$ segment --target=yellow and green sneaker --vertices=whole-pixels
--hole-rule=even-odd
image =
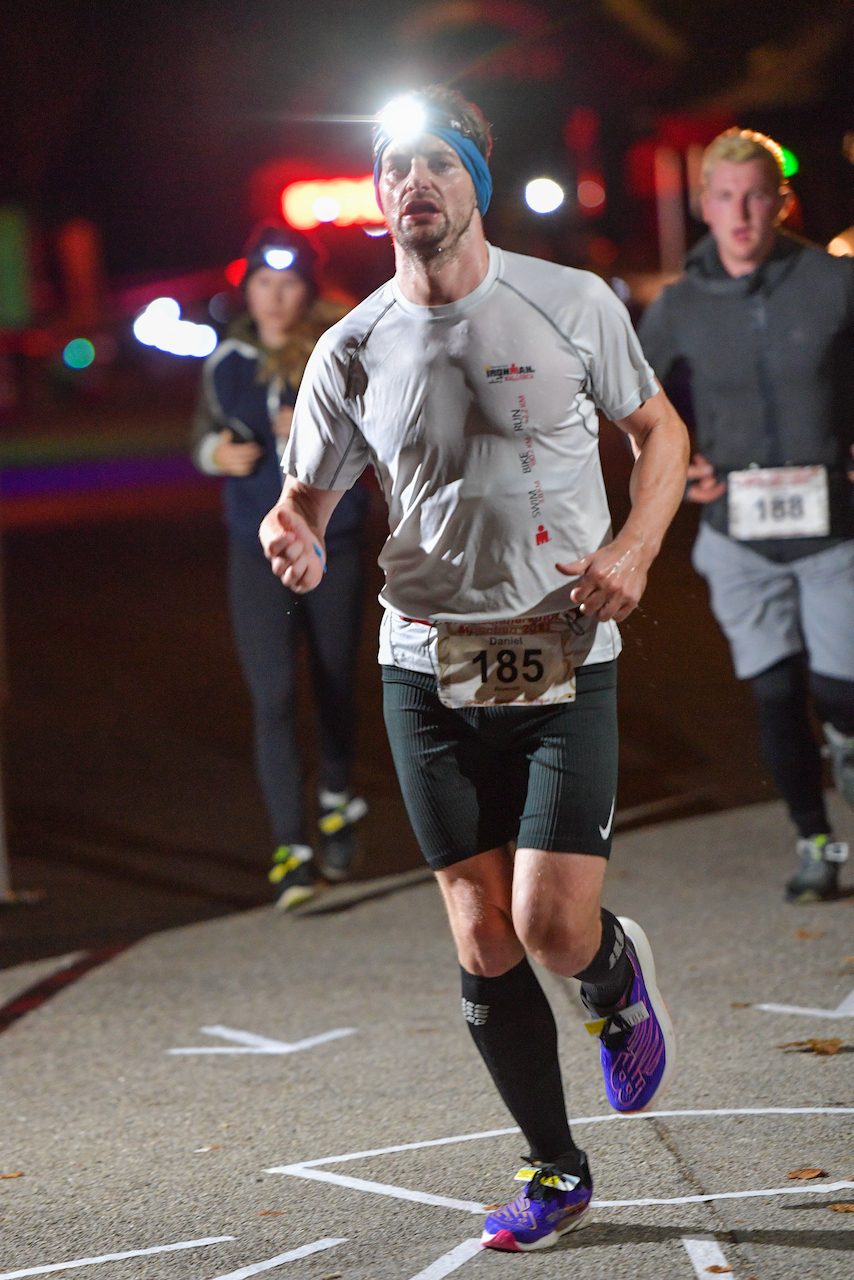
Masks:
[[[268,875],[268,880],[280,891],[275,906],[282,911],[289,910],[313,898],[316,893],[316,874],[313,862],[313,850],[308,846],[300,844],[280,845],[273,854],[273,865]]]
[[[788,882],[786,888],[786,899],[791,902],[805,903],[833,899],[838,895],[839,865],[848,859],[848,846],[846,842],[834,841],[826,834],[819,834],[809,838],[799,839],[797,843],[799,869]]]

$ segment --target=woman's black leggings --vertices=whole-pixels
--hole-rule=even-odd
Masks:
[[[306,633],[320,742],[321,764],[319,786],[330,791],[344,791],[350,783],[355,747],[355,667],[360,627],[363,577],[361,548],[357,541],[329,546],[327,572],[317,589],[300,597],[279,583],[264,556],[232,540],[229,559],[229,593],[232,624],[241,665],[253,701],[256,764],[276,845],[309,842],[303,816],[301,755],[296,734],[297,672],[296,653],[299,629]]]
[[[751,679],[751,684],[758,711],[760,744],[763,759],[789,809],[792,820],[803,837],[830,832],[822,788],[822,759],[809,716],[810,692],[820,721],[829,723],[845,735],[854,735],[854,682],[808,672],[804,654],[796,654],[784,659]]]

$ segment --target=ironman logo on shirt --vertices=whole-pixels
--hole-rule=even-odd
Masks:
[[[535,371],[532,365],[518,365],[514,362],[507,365],[484,366],[488,383],[493,384],[509,381],[527,380],[533,378]]]

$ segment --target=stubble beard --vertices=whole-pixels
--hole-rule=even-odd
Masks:
[[[432,262],[439,258],[443,261],[450,261],[458,254],[462,240],[471,225],[475,210],[475,205],[455,223],[444,213],[442,222],[438,227],[416,226],[405,230],[402,217],[392,232],[394,239],[407,255],[412,257],[422,264]]]

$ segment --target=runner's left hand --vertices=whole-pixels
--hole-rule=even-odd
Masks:
[[[636,543],[621,544],[619,536],[615,541],[571,563],[557,563],[556,568],[565,575],[579,579],[570,594],[573,603],[579,606],[582,613],[603,622],[610,620],[621,622],[632,612],[639,602],[646,586],[649,557]]]

